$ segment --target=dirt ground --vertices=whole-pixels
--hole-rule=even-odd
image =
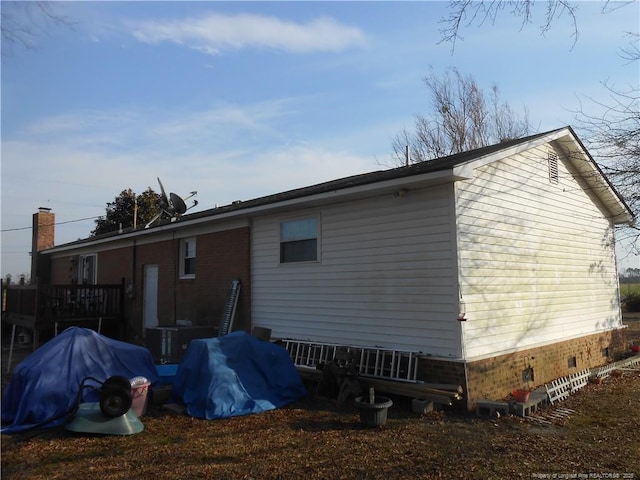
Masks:
[[[335,402],[311,396],[287,407],[257,415],[210,421],[175,414],[160,408],[153,408],[142,418],[145,428],[142,433],[129,436],[95,436],[73,433],[62,428],[12,435],[2,435],[2,479],[67,479],[71,478],[130,479],[357,479],[452,478],[487,479],[500,478],[640,478],[640,369],[629,369],[607,379],[601,384],[590,384],[553,409],[546,409],[530,418],[510,416],[494,419],[451,411],[420,415],[411,413],[409,400],[395,397],[386,426],[372,429],[363,427],[353,406],[338,408]],[[640,341],[640,321],[628,318],[627,339]]]

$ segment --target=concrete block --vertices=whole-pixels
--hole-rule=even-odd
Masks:
[[[517,415],[522,417],[529,416],[537,411],[542,405],[546,405],[547,401],[547,397],[546,392],[542,391],[542,389],[537,389],[530,394],[529,401],[525,403],[521,402],[511,402],[511,410]]]
[[[507,416],[510,410],[508,402],[501,401],[479,400],[476,403],[476,415],[480,415],[484,413],[491,417],[498,416],[495,414]]]

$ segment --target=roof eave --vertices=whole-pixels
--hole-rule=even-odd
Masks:
[[[628,224],[633,224],[635,220],[634,214],[623,198],[611,183],[591,156],[588,151],[569,126],[565,133],[554,139],[556,144],[562,149],[568,159],[597,196],[609,213],[608,217],[615,225]]]
[[[488,154],[476,157],[458,165],[454,169],[455,173],[464,177],[473,177],[473,170],[497,161],[520,153],[555,140],[564,136],[571,131],[567,126],[563,128],[551,131],[543,135],[538,136],[528,141],[521,142],[516,144]]]
[[[551,131],[546,134],[501,150],[469,160],[456,166],[454,170],[455,174],[462,176],[473,177],[473,170],[493,162],[528,150],[547,143],[555,142],[565,153],[576,169],[581,172],[591,188],[596,194],[609,213],[608,217],[615,225],[626,224],[633,224],[635,220],[633,213],[624,200],[600,169],[597,164],[580,141],[571,127],[565,127]]]
[[[468,178],[450,168],[416,175],[396,178],[349,187],[339,188],[335,190],[319,193],[297,196],[289,199],[262,203],[251,206],[252,202],[246,202],[247,206],[243,207],[242,202],[233,205],[234,209],[222,207],[199,213],[194,216],[185,216],[175,222],[163,224],[150,228],[140,229],[106,237],[93,239],[89,238],[80,242],[76,241],[41,251],[45,254],[57,253],[82,247],[95,246],[116,241],[137,238],[149,235],[155,235],[195,226],[208,222],[214,222],[218,223],[260,215],[280,212],[303,207],[307,208],[363,198],[387,194],[392,195],[403,189],[410,190],[414,188],[445,184]]]

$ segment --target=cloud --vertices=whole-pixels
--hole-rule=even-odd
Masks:
[[[108,153],[113,160],[120,154],[131,156],[137,152],[143,152],[148,162],[157,156],[159,162],[189,152],[207,153],[231,150],[243,145],[251,145],[255,148],[260,148],[267,143],[284,143],[289,140],[284,132],[283,122],[298,114],[299,103],[306,100],[298,98],[282,98],[243,105],[225,103],[193,110],[183,110],[155,108],[142,109],[134,108],[118,108],[99,110],[85,109],[41,118],[27,126],[10,140],[23,140],[40,145],[50,144],[58,148],[64,145],[69,149],[96,154]]]
[[[245,105],[226,104],[189,112],[132,109],[84,110],[43,118],[16,134],[2,139],[2,229],[22,228],[30,225],[32,215],[40,206],[52,208],[59,223],[104,214],[106,203],[112,201],[123,189],[130,188],[139,193],[149,186],[158,191],[156,177],[160,176],[166,189],[183,196],[197,189],[199,205],[193,212],[227,204],[237,199],[247,200],[379,168],[369,155],[359,153],[348,140],[341,146],[341,139],[300,141],[283,136],[281,125],[296,115],[301,99],[287,98]],[[28,272],[30,230],[3,232],[3,271],[15,273]],[[91,220],[60,225],[56,230],[56,243],[60,244],[88,236],[96,224]]]
[[[268,49],[296,53],[323,52],[327,51],[334,52],[365,45],[366,37],[359,28],[342,24],[328,17],[317,18],[307,23],[297,23],[263,15],[247,14],[227,15],[212,13],[202,17],[170,21],[154,20],[132,23],[128,25],[131,34],[141,42],[152,44],[167,42],[183,45],[210,55],[216,55],[228,50],[235,50],[251,48]]]

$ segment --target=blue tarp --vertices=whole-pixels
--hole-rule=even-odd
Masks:
[[[174,391],[182,400],[187,408],[187,414],[193,417],[210,419],[223,418],[261,412],[278,408],[306,396],[306,391],[297,371],[285,349],[277,345],[259,340],[244,332],[237,331],[218,338],[192,340],[177,371],[174,387]]]
[[[2,433],[16,432],[35,427],[51,427],[59,425],[66,421],[67,414],[75,405],[81,382],[87,377],[93,377],[101,382],[112,376],[123,376],[130,379],[137,376],[144,376],[152,383],[158,382],[158,376],[151,353],[146,348],[111,339],[88,329],[76,327],[70,327],[40,347],[16,366],[9,384],[2,395]],[[84,389],[82,401],[97,401],[99,397],[92,389]],[[88,385],[99,386],[96,382],[88,382]]]

